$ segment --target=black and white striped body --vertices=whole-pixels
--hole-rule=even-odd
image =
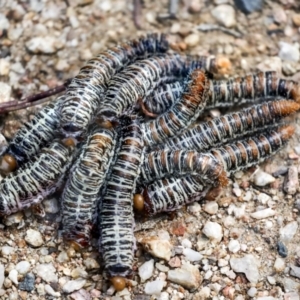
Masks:
[[[192,72],[190,81],[187,85],[185,91],[179,101],[176,102],[172,108],[162,115],[155,119],[142,124],[142,127],[144,138],[146,145],[161,143],[169,138],[179,134],[198,118],[199,115],[204,108],[207,100],[208,81],[207,77],[203,71],[197,69]]]
[[[60,113],[60,131],[66,136],[77,136],[82,134],[95,116],[97,110],[103,98],[103,95],[111,78],[122,69],[136,60],[145,58],[151,55],[167,52],[168,47],[168,43],[164,35],[151,34],[145,37],[111,48],[92,59],[81,69],[79,73],[72,81],[67,89],[65,102]]]
[[[191,150],[161,150],[163,151],[152,152],[146,155],[143,162],[140,175],[139,182],[146,184],[153,181],[168,177],[176,177],[190,175],[198,175],[201,179],[202,183],[210,185],[212,184],[216,185],[220,184],[220,175],[222,178],[223,168],[215,159],[211,154],[204,154]]]
[[[74,151],[74,147],[65,145],[61,142],[53,142],[48,148],[44,148],[34,159],[27,162],[15,172],[10,174],[1,181],[0,186],[0,215],[7,215],[27,208],[35,204],[40,202],[59,188],[72,162]]]
[[[112,165],[106,186],[106,190],[101,200],[100,235],[100,246],[106,270],[110,277],[120,276],[125,277],[131,274],[132,270],[133,257],[134,237],[133,232],[134,220],[132,198],[143,157],[143,148],[144,148],[140,124],[136,121],[131,121],[129,124],[124,126],[122,130],[121,145],[120,150],[116,153],[115,161]]]
[[[199,59],[186,56],[186,57],[175,54],[171,54],[167,55],[164,55],[152,57],[135,63],[129,66],[112,78],[104,99],[100,106],[99,112],[98,113],[100,117],[106,118],[112,120],[117,118],[135,105],[139,99],[143,99],[151,93],[153,89],[163,83],[170,82],[186,77],[191,71],[197,68],[210,68],[213,61],[208,57],[199,57]]]
[[[168,139],[163,143],[154,146],[153,149],[194,149],[201,152],[206,151],[211,148],[217,146],[241,136],[255,132],[276,124],[285,117],[299,110],[300,106],[298,103],[288,100],[276,100],[278,101],[269,102],[254,106],[235,113],[228,114],[200,124],[186,131],[178,137]]]
[[[95,127],[89,135],[87,140],[83,146],[80,155],[71,171],[62,196],[62,211],[63,233],[64,239],[75,243],[80,246],[85,247],[89,245],[91,239],[90,235],[92,227],[95,222],[95,218],[97,203],[99,196],[99,192],[107,173],[115,150],[116,140],[116,133],[111,130]]]
[[[64,100],[64,95],[58,99],[58,101],[50,104],[45,107],[39,112],[28,122],[23,125],[16,133],[13,138],[10,142],[8,147],[3,154],[8,154],[13,156],[16,160],[19,166],[31,158],[40,151],[40,149],[50,143],[54,138],[57,133],[58,123],[58,114],[59,108],[61,104]]]

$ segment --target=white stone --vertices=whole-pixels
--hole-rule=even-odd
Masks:
[[[291,275],[295,277],[300,278],[300,267],[298,267],[291,265],[290,268],[291,268],[290,272],[290,276]]]
[[[9,25],[9,21],[3,13],[0,13],[0,30],[3,31],[1,30],[6,30],[8,29],[10,24]]]
[[[189,205],[188,206],[188,211],[193,214],[197,214],[198,213],[201,211],[201,207],[199,203],[197,202],[195,202]]]
[[[239,188],[233,188],[233,190],[232,190],[234,195],[237,197],[240,197],[242,194],[242,190]]]
[[[278,273],[283,271],[285,267],[285,262],[282,258],[278,257],[278,259],[277,257],[274,264],[274,268],[277,273],[278,271]]]
[[[269,57],[265,59],[259,64],[257,65],[257,69],[263,72],[270,70],[274,70],[275,71],[279,74],[281,73],[282,69],[282,62],[280,58],[281,57],[275,56],[271,57]]]
[[[230,240],[229,244],[228,242],[228,247],[229,251],[233,253],[237,253],[240,249],[240,243],[236,240]]]
[[[154,280],[156,281],[147,282],[145,286],[145,293],[149,295],[156,295],[160,294],[162,290],[164,285],[164,281],[158,280]]]
[[[184,41],[188,47],[194,47],[200,44],[200,37],[198,33],[193,33],[191,34],[186,37],[185,37]]]
[[[243,198],[244,201],[248,201],[247,202],[252,200],[252,192],[251,191],[247,191]]]
[[[4,273],[5,271],[4,265],[0,264],[0,289],[2,289],[3,284],[5,277]]]
[[[34,37],[27,41],[25,45],[30,52],[37,54],[41,53],[44,54],[52,54],[63,47],[63,43],[55,38],[56,37],[47,36],[43,37],[41,36],[39,37]]]
[[[147,261],[142,265],[140,266],[138,270],[139,270],[139,275],[141,279],[141,282],[144,282],[151,277],[152,277],[154,269],[154,260],[152,259],[148,261]]]
[[[18,285],[18,273],[16,269],[12,269],[9,273],[8,278],[16,285]]]
[[[261,210],[251,213],[250,216],[255,219],[262,219],[274,216],[276,213],[276,211],[270,208],[265,209]]]
[[[227,261],[229,260],[222,259],[222,258],[218,260],[218,266],[221,267],[227,266],[229,262]]]
[[[19,274],[23,275],[27,273],[28,273],[28,272],[30,269],[30,263],[27,261],[23,261],[19,262],[16,266],[17,267],[15,267]]]
[[[216,7],[211,11],[212,16],[221,24],[226,27],[233,27],[236,23],[235,15],[235,11],[233,7],[230,5],[224,4]]]
[[[271,197],[268,195],[264,193],[260,193],[257,197],[257,200],[263,204],[267,204],[270,199],[271,201]]]
[[[40,247],[44,242],[41,233],[39,231],[31,229],[28,229],[26,232],[25,241],[29,244],[34,247]]]
[[[188,260],[193,262],[198,261],[200,261],[201,260],[203,256],[198,252],[189,248],[185,248],[184,250],[183,248],[183,254],[186,258]]]
[[[232,203],[232,204],[229,205],[228,209],[228,213],[229,215],[233,214],[234,216],[238,218],[242,218],[245,214],[245,212],[246,206],[244,204],[239,207]]]
[[[10,63],[7,59],[3,58],[1,59],[0,60],[0,75],[5,76],[7,76],[9,74],[10,70]]]
[[[54,297],[59,297],[62,295],[58,292],[55,292],[53,288],[48,284],[47,283],[44,287],[46,293]]]
[[[218,210],[218,206],[217,202],[213,201],[209,201],[203,206],[203,210],[207,213],[212,215],[216,214]]]
[[[293,61],[298,62],[300,57],[299,46],[299,45],[292,44],[282,41],[279,42],[280,50],[278,55],[282,60]]]
[[[56,270],[52,263],[47,263],[49,264],[41,264],[36,266],[36,271],[37,275],[43,279],[45,281],[49,283],[50,282],[58,282],[58,278],[56,274],[55,275]]]
[[[280,229],[280,240],[285,243],[289,243],[292,240],[298,229],[298,225],[297,221],[294,221],[287,224],[287,225]]]
[[[214,273],[210,270],[209,270],[205,273],[204,278],[206,280],[207,280],[211,278],[213,274]]]
[[[252,175],[253,177],[253,181],[255,185],[260,186],[265,186],[275,181],[275,178],[269,174],[265,172],[260,169],[259,169]]]
[[[223,236],[222,227],[217,223],[216,222],[212,222],[208,221],[204,226],[203,230],[202,231],[209,239],[214,240],[218,242],[220,242],[221,241]]]
[[[157,237],[146,237],[142,239],[141,243],[147,252],[148,252],[154,256],[160,258],[167,260],[167,261],[170,260],[172,252],[172,244],[167,240],[163,240]]]
[[[81,289],[86,283],[86,281],[87,280],[78,278],[78,279],[68,281],[63,287],[63,292],[67,293],[71,293],[72,292]]]
[[[191,241],[187,239],[183,239],[181,242],[181,245],[186,248],[192,248],[192,242]]]
[[[206,287],[204,287],[199,291],[199,295],[201,299],[208,299],[210,295],[210,289],[207,285]]]
[[[243,257],[239,258],[231,258],[230,260],[230,264],[233,271],[238,272],[244,273],[248,280],[252,283],[257,283],[259,279],[260,276],[258,268],[259,268],[260,264],[256,258],[251,254],[248,254]]]
[[[6,83],[2,82],[0,82],[0,103],[5,102],[10,100],[11,94],[11,86]]]
[[[257,294],[257,289],[255,287],[251,287],[247,292],[248,296],[252,298]]]
[[[168,292],[162,292],[157,299],[158,300],[169,300],[169,296]]]
[[[4,246],[1,248],[1,252],[3,256],[7,256],[13,253],[14,252],[14,248],[10,246]]]
[[[195,266],[194,266],[189,263],[184,263],[183,261],[182,267],[177,269],[168,271],[168,277],[167,275],[168,280],[183,286],[184,287],[190,290],[191,290],[195,289],[199,287],[202,281],[202,278],[200,274],[199,269]]]
[[[227,228],[229,228],[235,225],[236,221],[232,216],[227,216],[224,218],[223,225]]]
[[[58,198],[49,198],[51,199],[47,199],[43,201],[43,204],[45,212],[48,213],[53,214],[58,213],[58,212],[60,209],[57,199]]]
[[[276,279],[275,278],[271,276],[267,276],[267,282],[268,280],[269,284],[274,285],[276,284]]]

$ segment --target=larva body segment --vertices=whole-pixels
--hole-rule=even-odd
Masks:
[[[82,148],[80,155],[71,171],[62,196],[62,211],[63,235],[64,239],[71,242],[84,247],[88,246],[90,242],[90,236],[92,227],[95,222],[96,207],[100,189],[105,179],[115,150],[116,142],[116,132],[112,130],[104,129],[96,127],[92,131]]]
[[[142,124],[142,128],[145,142],[147,146],[154,144],[161,143],[169,138],[179,134],[198,118],[199,115],[204,108],[206,103],[208,88],[208,79],[205,73],[198,69],[192,72],[190,81],[187,85],[185,91],[179,101],[176,102],[172,108],[162,115],[155,119]]]
[[[230,106],[260,99],[266,99],[272,97],[281,97],[294,100],[299,101],[299,84],[293,81],[279,78],[277,73],[274,71],[268,71],[266,72],[260,72],[242,77],[236,77],[226,81],[223,80],[219,81],[211,81],[210,86],[209,98],[207,103],[208,107],[221,107]]]
[[[227,174],[230,174],[239,170],[251,167],[255,164],[259,164],[278,151],[285,145],[290,138],[294,132],[294,127],[287,125],[269,131],[253,137],[246,140],[242,140],[235,143],[229,144],[219,148],[213,149],[210,152],[223,167]]]
[[[112,47],[106,51],[101,53],[96,57],[92,59],[81,69],[79,73],[71,82],[67,90],[65,103],[62,107],[60,114],[60,131],[66,136],[79,136],[84,132],[94,117],[102,99],[108,83],[115,74],[128,65],[139,59],[142,59],[154,54],[163,53],[168,50],[168,44],[165,35],[150,34],[148,36],[122,44],[118,46]]]
[[[188,56],[184,57],[177,54],[171,54],[167,55],[164,55],[152,57],[137,62],[129,66],[112,78],[104,99],[100,106],[98,114],[105,119],[105,118],[114,120],[127,110],[131,108],[136,104],[138,100],[147,97],[151,92],[155,88],[159,85],[166,82],[171,82],[187,76],[191,71],[197,68],[210,68],[211,59],[208,57],[193,58]]]
[[[197,125],[193,128],[186,130],[181,136],[166,140],[163,144],[154,145],[153,149],[194,149],[201,152],[206,151],[211,148],[239,137],[248,134],[261,130],[277,123],[283,118],[291,114],[300,109],[300,105],[294,101],[286,100],[276,100],[278,101],[269,102],[253,106],[249,108],[214,119]]]
[[[60,97],[56,103],[52,103],[48,105],[35,115],[33,119],[23,125],[17,132],[13,138],[5,152],[3,154],[0,160],[0,170],[2,169],[4,164],[3,157],[8,154],[16,160],[16,165],[19,166],[23,163],[27,161],[31,158],[43,147],[50,143],[54,138],[57,132],[58,124],[58,112],[60,104],[64,101],[64,97]]]
[[[71,164],[74,154],[74,142],[64,141],[66,142],[53,142],[48,148],[44,148],[35,158],[26,163],[15,172],[10,174],[1,181],[0,186],[0,215],[7,215],[27,208],[35,204],[40,202],[59,188]]]
[[[165,212],[172,211],[178,209],[182,206],[195,201],[194,199],[197,195],[197,201],[203,199],[211,187],[212,186],[207,185],[203,185],[203,183],[200,179],[200,176],[185,176],[187,177],[175,178],[177,177],[170,178],[166,178],[158,180],[152,183],[145,188],[143,192],[144,202],[144,210],[147,215],[154,215],[161,212]]]
[[[222,166],[216,161],[212,155],[208,154],[204,154],[191,150],[161,150],[163,151],[152,152],[146,155],[141,168],[140,181],[144,184],[167,177],[193,175],[197,175],[201,177],[202,184],[215,185],[221,184],[223,186],[227,184],[227,178]]]
[[[139,174],[140,168],[143,158],[143,148],[144,146],[139,122],[135,121],[129,121],[131,122],[122,129],[121,146],[115,157],[115,161],[112,165],[104,194],[101,199],[100,236],[101,234],[100,245],[106,271],[110,277],[120,276],[125,277],[132,273],[134,237],[133,232],[134,221],[132,200],[137,178]]]
[[[146,112],[146,113],[158,116],[168,110],[181,96],[183,92],[184,88],[184,82],[182,81],[177,81],[175,82],[161,85],[155,90],[144,100],[143,105]]]

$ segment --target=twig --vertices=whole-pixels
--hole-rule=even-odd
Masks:
[[[219,25],[214,24],[210,24],[204,23],[197,26],[197,30],[203,31],[203,32],[215,30],[219,30],[225,33],[233,36],[237,38],[241,38],[243,36],[242,33],[239,32]]]

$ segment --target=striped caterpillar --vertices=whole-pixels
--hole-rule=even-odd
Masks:
[[[62,141],[54,141],[48,148],[44,148],[35,158],[26,163],[14,173],[11,173],[0,182],[0,215],[7,215],[27,208],[40,202],[59,188],[63,182],[64,177],[72,162],[74,155],[75,142],[72,138],[68,138]]]
[[[62,211],[63,235],[64,239],[81,247],[85,247],[89,245],[92,226],[95,221],[96,207],[100,189],[105,179],[107,172],[109,166],[115,150],[116,140],[116,133],[111,130],[95,127],[92,131],[84,145],[81,149],[81,153],[74,166],[71,171],[62,196]]]
[[[142,124],[142,127],[144,138],[146,145],[161,143],[171,137],[179,134],[193,122],[197,119],[200,113],[205,107],[208,89],[208,80],[204,72],[200,70],[194,70],[191,75],[191,82],[188,84],[184,93],[179,101],[175,103],[173,107],[165,113],[160,116],[156,119]]]
[[[277,97],[287,98],[300,103],[300,87],[298,83],[290,80],[279,78],[275,71],[269,71],[267,72],[261,72],[243,77],[235,77],[231,79],[218,81],[214,80],[209,81],[210,90],[209,90],[206,109],[218,107],[226,107],[249,102],[252,102],[259,99],[265,99]],[[160,86],[152,92],[152,94],[144,100],[143,107],[143,112],[148,116],[156,117],[169,109],[179,99],[184,88],[185,83],[182,81],[177,81],[177,82]]]
[[[278,101],[269,102],[253,106],[249,108],[233,113],[225,115],[207,122],[202,123],[186,131],[178,137],[176,136],[152,147],[149,148],[153,150],[164,149],[193,149],[199,151],[205,151],[211,148],[238,137],[247,134],[266,128],[275,124],[283,118],[291,114],[300,109],[300,104],[289,100],[276,100]]]
[[[198,68],[204,68],[210,70],[214,64],[214,60],[208,57],[193,58],[188,56],[184,57],[177,54],[168,54],[170,55],[157,56],[151,57],[147,59],[139,61],[131,65],[112,78],[111,82],[108,88],[103,101],[98,112],[98,115],[105,119],[114,120],[127,110],[137,103],[138,100],[145,98],[156,87],[162,83],[174,81],[177,78],[186,77],[191,70]]]
[[[142,195],[134,195],[137,200],[134,208],[140,211],[142,210],[149,215],[153,215],[165,211],[172,211],[186,204],[205,198],[212,185],[204,185],[200,175],[188,175],[190,176],[175,178],[166,178],[155,181],[143,189]],[[242,169],[248,168],[265,160],[283,147],[291,137],[295,129],[291,126],[283,126],[251,138],[226,145],[223,147],[212,149],[209,153],[221,164],[228,175]]]
[[[163,53],[168,50],[168,43],[165,35],[150,34],[150,35],[108,49],[89,61],[80,71],[78,75],[72,80],[65,95],[65,102],[61,109],[59,122],[61,132],[66,136],[80,136],[91,122],[101,102],[108,83],[115,74],[128,65],[139,59],[142,59],[154,54]]]
[[[58,114],[59,106],[64,102],[64,98],[62,95],[54,104],[52,103],[48,105],[35,115],[33,119],[26,123],[24,125],[14,136],[8,147],[2,155],[0,161],[0,172],[3,174],[7,174],[15,170],[26,161],[27,161],[37,153],[41,148],[45,146],[53,140],[57,132],[58,124]]]
[[[139,122],[136,120],[130,121],[126,120],[122,121],[121,144],[120,149],[117,153],[110,169],[110,173],[107,181],[104,194],[101,198],[100,235],[100,241],[101,249],[106,271],[113,281],[122,281],[125,285],[125,280],[120,279],[120,277],[126,277],[132,273],[133,253],[134,244],[135,244],[133,233],[134,219],[132,201],[136,183],[143,157],[143,150],[144,146]]]

